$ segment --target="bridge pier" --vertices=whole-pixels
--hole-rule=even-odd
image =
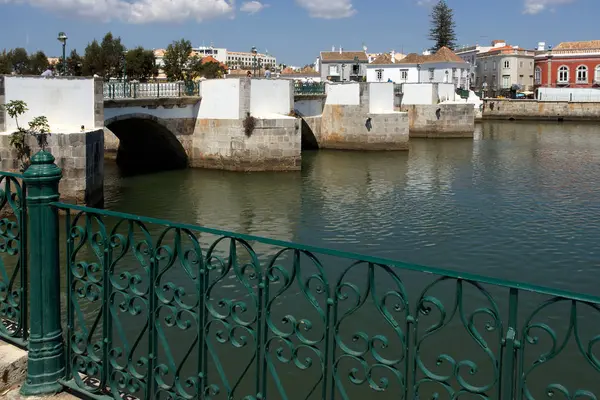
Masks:
[[[63,170],[59,188],[62,199],[80,204],[95,206],[103,204],[104,159],[103,154],[104,150],[103,83],[101,79],[72,77],[64,78],[47,78],[35,76],[0,76],[0,105],[6,104],[13,100],[20,100],[26,103],[28,111],[17,119],[20,126],[24,126],[35,117],[46,116],[52,133],[48,137],[48,150],[55,156],[57,165]],[[10,135],[17,130],[17,122],[9,117],[3,108],[0,112],[0,165],[3,171],[19,172],[21,166],[15,150],[10,144]],[[37,152],[38,147],[34,137],[28,137],[28,143],[33,153]]]

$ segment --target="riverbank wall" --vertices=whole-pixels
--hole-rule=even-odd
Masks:
[[[501,99],[484,99],[482,119],[487,120],[538,120],[543,121],[547,120],[558,121],[600,121],[600,102],[578,102],[556,101],[523,100]]]
[[[409,122],[409,133],[411,138],[473,138],[475,127],[475,110],[472,104],[462,104],[452,103],[450,104],[416,105],[409,105],[404,107],[408,114]]]
[[[390,83],[347,83],[343,84],[327,84],[327,97],[321,120],[321,125],[315,136],[320,148],[352,150],[408,150],[409,131],[408,114],[404,112],[396,112],[394,108],[394,85]]]
[[[36,117],[42,116],[46,117],[51,133],[47,139],[47,148],[54,156],[57,164],[62,170],[62,178],[58,187],[63,200],[94,206],[103,206],[104,160],[104,134],[103,83],[101,79],[77,77],[64,77],[49,79],[37,76],[0,76],[0,107],[14,100],[23,101],[28,109],[18,117],[18,122],[7,114],[5,109],[0,109],[0,144],[1,170],[11,172],[19,172],[21,163],[14,148],[10,143],[10,136],[20,126],[25,126]],[[27,137],[32,154],[40,150],[34,137]]]
[[[239,78],[223,80],[208,80],[201,83],[201,101],[192,139],[191,150],[188,155],[190,166],[238,171],[294,171],[301,169],[301,121],[292,116],[294,105],[294,96],[293,81],[274,79],[270,80]]]

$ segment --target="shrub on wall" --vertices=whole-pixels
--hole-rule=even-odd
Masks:
[[[244,132],[247,137],[251,137],[256,127],[256,118],[255,118],[248,112],[246,117],[243,122]]]
[[[10,144],[14,149],[21,164],[21,172],[25,171],[30,163],[31,149],[26,138],[29,136],[34,136],[41,150],[45,150],[47,143],[47,138],[50,134],[50,128],[46,116],[39,116],[30,121],[27,128],[20,126],[17,118],[22,115],[28,110],[25,102],[18,100],[13,100],[1,107],[5,110],[8,115],[15,120],[17,130],[10,135]]]

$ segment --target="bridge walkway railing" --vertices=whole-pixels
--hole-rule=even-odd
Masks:
[[[132,81],[130,82],[105,82],[103,89],[104,99],[125,99],[148,98],[176,97],[191,96],[199,96],[199,83],[191,81],[183,82],[153,82],[143,83]]]
[[[82,396],[107,399],[208,398],[238,399],[299,398],[343,399],[469,397],[507,399],[558,397],[596,399],[600,394],[600,297],[563,291],[341,251],[59,202],[58,185],[61,173],[50,153],[38,152],[23,177],[27,185],[27,231],[29,240],[30,330],[28,373],[24,394],[46,394],[65,388]],[[17,234],[4,219],[0,231],[4,256],[20,245],[9,241]],[[0,290],[1,317],[9,320],[16,300]],[[11,274],[1,274],[0,288],[8,287]],[[66,302],[64,309],[58,306],[63,295]],[[13,192],[5,185],[4,197]]]

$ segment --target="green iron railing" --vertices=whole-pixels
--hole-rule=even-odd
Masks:
[[[27,281],[27,234],[26,230],[27,210],[25,203],[26,197],[26,187],[23,183],[23,175],[0,171],[0,309],[0,338],[22,347],[26,346],[28,340]]]
[[[176,97],[191,96],[199,96],[199,83],[191,81],[185,82],[153,82],[149,83],[131,82],[108,82],[104,83],[103,92],[105,99],[123,99],[146,98]]]
[[[306,96],[315,95],[325,95],[325,82],[305,82],[295,81],[294,86],[294,91],[295,95],[308,95]]]
[[[600,297],[577,294],[378,258],[57,202],[60,173],[49,153],[39,152],[24,175],[27,183],[31,250],[31,337],[27,383],[22,391],[27,394],[53,393],[63,386],[79,394],[96,398],[181,399],[374,399],[490,398],[499,399],[528,399],[552,397],[570,399],[597,399],[600,394]],[[61,246],[65,249],[66,299],[66,333],[63,347],[57,298],[60,291],[58,253]],[[64,215],[65,243],[58,236],[59,212]]]

